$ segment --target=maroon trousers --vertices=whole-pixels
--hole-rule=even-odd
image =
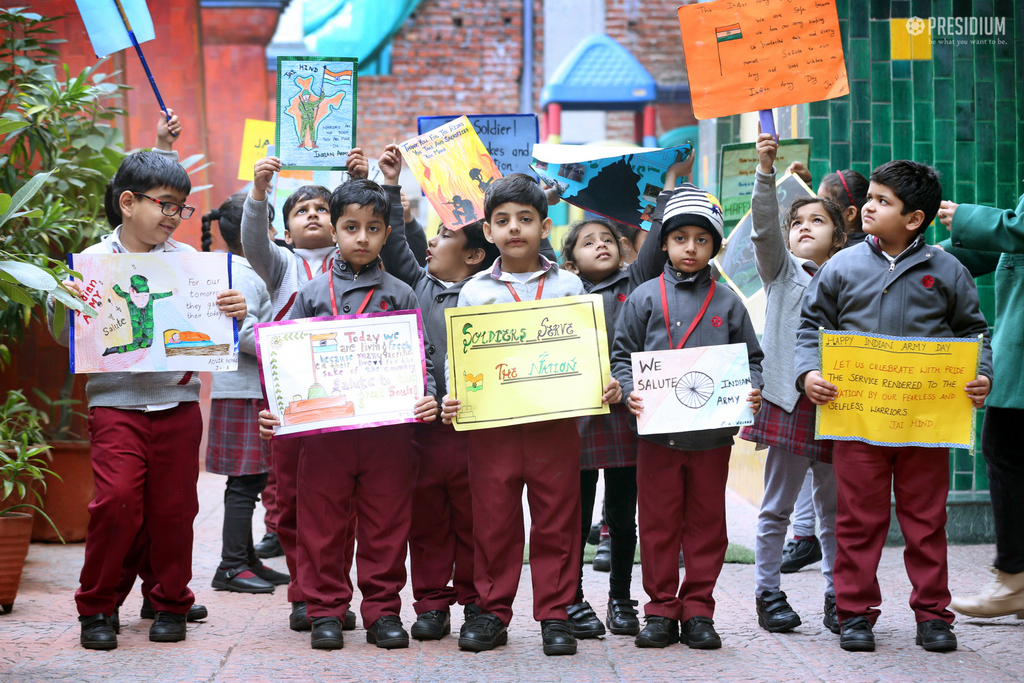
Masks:
[[[264,522],[266,533],[277,533],[277,521],[279,513],[276,503],[277,491],[277,479],[275,470],[272,467],[268,475],[268,483],[261,495],[261,500],[265,509]]]
[[[857,441],[836,441],[832,449],[837,485],[837,509],[835,531],[837,549],[833,572],[838,615],[841,622],[861,615],[875,623],[882,599],[877,577],[877,569],[890,523],[890,491],[894,495],[896,515],[905,539],[904,561],[912,587],[910,601],[917,623],[938,618],[952,624],[954,616],[947,608],[951,599],[948,587],[946,524],[946,502],[949,485],[949,456],[946,448],[874,446]]]
[[[472,495],[473,529],[475,560],[474,580],[482,612],[495,614],[507,625],[513,616],[512,606],[521,576],[525,541],[522,505],[522,491],[525,484],[532,522],[530,537],[530,562],[534,594],[534,617],[537,621],[567,618],[566,607],[573,604],[576,592],[580,541],[580,438],[574,420],[562,419],[537,423],[473,431],[469,432],[469,478]]]
[[[79,614],[85,616],[101,613],[111,615],[117,604],[125,559],[146,545],[140,532],[145,527],[154,543],[148,543],[154,581],[149,596],[155,610],[185,615],[195,600],[188,584],[192,575],[193,522],[198,512],[197,482],[199,471],[199,448],[204,427],[198,402],[186,402],[168,410],[148,412],[99,407],[90,409],[89,422],[92,460],[96,489],[95,498],[89,505],[90,518],[79,588],[75,597]]]
[[[414,610],[418,614],[433,610],[448,611],[453,604],[476,604],[479,598],[474,585],[474,562],[472,524],[472,509],[468,469],[470,447],[468,434],[454,431],[454,427],[437,422],[415,426],[413,442],[416,474],[412,498],[412,521],[409,539],[411,579],[415,599]]]
[[[639,538],[644,588],[650,598],[644,613],[684,621],[696,616],[713,618],[715,606],[713,591],[722,568],[728,544],[726,520],[725,496],[731,446],[701,451],[675,450],[640,437],[638,444],[637,482]],[[680,586],[678,557],[681,546],[686,565],[685,576]]]
[[[364,626],[368,626],[384,615],[399,615],[401,606],[400,591],[406,583],[406,545],[410,530],[412,477],[411,462],[412,425],[404,424],[303,437],[297,473],[298,495],[297,516],[298,531],[296,564],[310,619],[330,617],[344,618],[353,595],[345,560],[347,545],[353,537],[352,510],[354,506],[359,521],[353,534],[359,539],[355,557],[358,585],[362,594],[361,610]]]

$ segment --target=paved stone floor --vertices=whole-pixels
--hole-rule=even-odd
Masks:
[[[137,588],[122,610],[122,631],[117,649],[111,652],[84,651],[79,645],[73,598],[85,546],[32,545],[14,612],[0,616],[0,682],[69,681],[355,681],[651,681],[967,681],[977,683],[1024,680],[1024,623],[1011,618],[988,621],[961,619],[956,624],[961,649],[950,654],[927,654],[914,644],[913,616],[907,604],[910,589],[899,548],[886,548],[879,574],[886,601],[876,630],[877,652],[852,654],[839,650],[836,637],[821,626],[821,578],[816,566],[784,577],[783,586],[806,623],[791,634],[772,635],[758,628],[753,605],[753,566],[727,564],[718,583],[716,625],[725,642],[721,651],[699,652],[678,645],[658,651],[636,649],[629,637],[612,636],[581,642],[575,657],[547,658],[541,652],[538,626],[531,619],[530,567],[524,567],[508,646],[481,655],[459,652],[455,637],[425,644],[414,641],[408,650],[384,651],[366,643],[363,629],[347,633],[343,651],[319,652],[309,649],[309,636],[287,629],[288,604],[283,589],[272,595],[245,595],[214,591],[208,586],[219,557],[223,478],[203,473],[200,480],[201,511],[197,521],[193,589],[211,614],[205,622],[190,625],[187,641],[171,645],[148,642],[148,622],[136,618],[142,600]],[[975,591],[989,580],[985,567],[992,556],[992,546],[950,547],[950,582],[954,592]],[[730,540],[752,547],[756,511],[736,495],[729,495]],[[586,593],[601,614],[607,576],[586,567]],[[410,590],[405,589],[403,615],[407,628],[413,619]],[[634,570],[634,597],[643,598],[639,565]],[[282,558],[269,563],[283,570]],[[454,619],[456,630],[462,621],[460,613]]]

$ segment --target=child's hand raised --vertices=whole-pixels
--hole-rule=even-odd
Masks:
[[[958,204],[945,200],[940,203],[940,209],[938,212],[938,216],[942,224],[950,231],[954,214],[958,207]]]
[[[622,392],[620,383],[616,378],[612,377],[610,381],[606,386],[602,398],[602,403],[608,405],[621,402],[622,398]]]
[[[61,283],[64,288],[74,294],[78,298],[84,301],[85,297],[80,286],[79,281],[73,280],[65,280]]]
[[[643,410],[643,400],[635,391],[630,393],[627,399],[627,406],[632,414],[635,416],[639,416]]]
[[[173,110],[168,108],[166,117],[161,111],[157,126],[157,141],[154,148],[159,150],[168,151],[172,150],[173,145],[181,131],[181,125],[178,117]]]
[[[804,382],[805,393],[814,405],[824,405],[837,397],[838,389],[836,386],[825,380],[817,370],[812,370],[805,375]]]
[[[778,143],[774,136],[770,134],[761,133],[758,137],[756,145],[756,149],[759,161],[759,167],[762,173],[768,174],[772,173],[778,150]]]
[[[418,400],[414,408],[414,414],[417,420],[426,423],[432,422],[437,418],[438,412],[438,404],[435,398],[429,395],[425,395]]]
[[[247,307],[245,297],[239,290],[225,290],[217,294],[217,303],[219,310],[227,316],[241,320],[245,318],[247,314]]]
[[[254,169],[254,179],[253,188],[250,193],[253,200],[258,201],[264,201],[267,197],[267,191],[269,190],[274,174],[280,171],[281,167],[280,159],[276,157],[265,157],[256,162]]]
[[[676,187],[678,179],[684,177],[688,177],[692,174],[692,170],[695,159],[695,154],[691,152],[685,160],[682,160],[682,153],[680,150],[677,154],[677,159],[666,171],[664,190],[669,191]]]
[[[355,148],[349,151],[346,164],[348,174],[351,179],[365,179],[368,177],[369,167],[365,156],[361,148]]]
[[[975,408],[979,408],[983,407],[991,388],[991,382],[989,378],[983,375],[978,375],[976,379],[971,381],[966,384],[965,389],[972,401]]]
[[[398,145],[392,143],[385,146],[384,150],[378,161],[378,165],[385,179],[383,184],[388,185],[398,185],[400,173],[402,168],[402,159]]]
[[[447,425],[452,423],[452,421],[457,415],[461,407],[461,401],[457,399],[452,399],[447,393],[442,400],[442,406],[441,415],[442,423]]]
[[[273,426],[280,426],[281,423],[278,417],[267,410],[260,411],[258,420],[259,424],[259,432],[261,440],[271,440],[275,434],[273,430]]]
[[[750,405],[754,415],[758,414],[762,406],[762,400],[761,391],[758,389],[754,389],[748,394],[748,398],[747,400]]]
[[[786,173],[795,175],[808,185],[811,185],[812,181],[812,176],[806,165],[800,161],[793,161],[786,170]]]

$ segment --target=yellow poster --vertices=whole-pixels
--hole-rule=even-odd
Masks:
[[[856,440],[875,445],[891,446],[900,445],[973,448],[976,412],[965,390],[966,383],[976,378],[982,337],[964,339],[910,338],[820,330],[819,347],[823,377],[839,388],[837,399],[817,408],[816,437],[821,439]]]
[[[453,424],[457,431],[489,428],[549,420],[607,413],[610,409],[601,402],[604,388],[611,379],[603,305],[600,295],[586,295],[528,302],[447,309],[449,396],[461,400],[461,410]]]
[[[274,144],[276,132],[276,125],[274,121],[266,121],[246,119],[243,133],[238,180],[252,181],[255,163],[260,159],[266,156],[268,146]]]

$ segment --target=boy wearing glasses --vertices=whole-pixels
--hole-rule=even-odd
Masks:
[[[194,519],[198,511],[199,450],[203,427],[199,404],[200,382],[196,372],[112,373],[89,374],[87,385],[91,457],[96,487],[94,500],[89,505],[90,518],[80,583],[75,598],[81,625],[81,645],[88,649],[116,649],[118,624],[110,619],[116,612],[122,567],[144,523],[152,542],[149,551],[155,583],[148,597],[156,615],[148,636],[152,642],[174,642],[186,639],[186,616],[195,599],[190,588]],[[181,165],[155,152],[139,152],[125,157],[111,183],[112,212],[118,214],[122,224],[82,253],[120,254],[195,251],[192,247],[170,239],[183,218],[189,218],[195,209],[184,204],[192,184]],[[139,309],[139,324],[144,329],[147,311],[151,322],[153,302],[159,295],[150,295],[146,279],[133,275],[127,300]],[[221,313],[241,320],[247,314],[244,296],[234,289],[218,293],[217,302]],[[70,280],[67,287],[81,295],[78,283]],[[133,312],[133,344],[139,344]],[[59,337],[66,345],[69,321]]]

